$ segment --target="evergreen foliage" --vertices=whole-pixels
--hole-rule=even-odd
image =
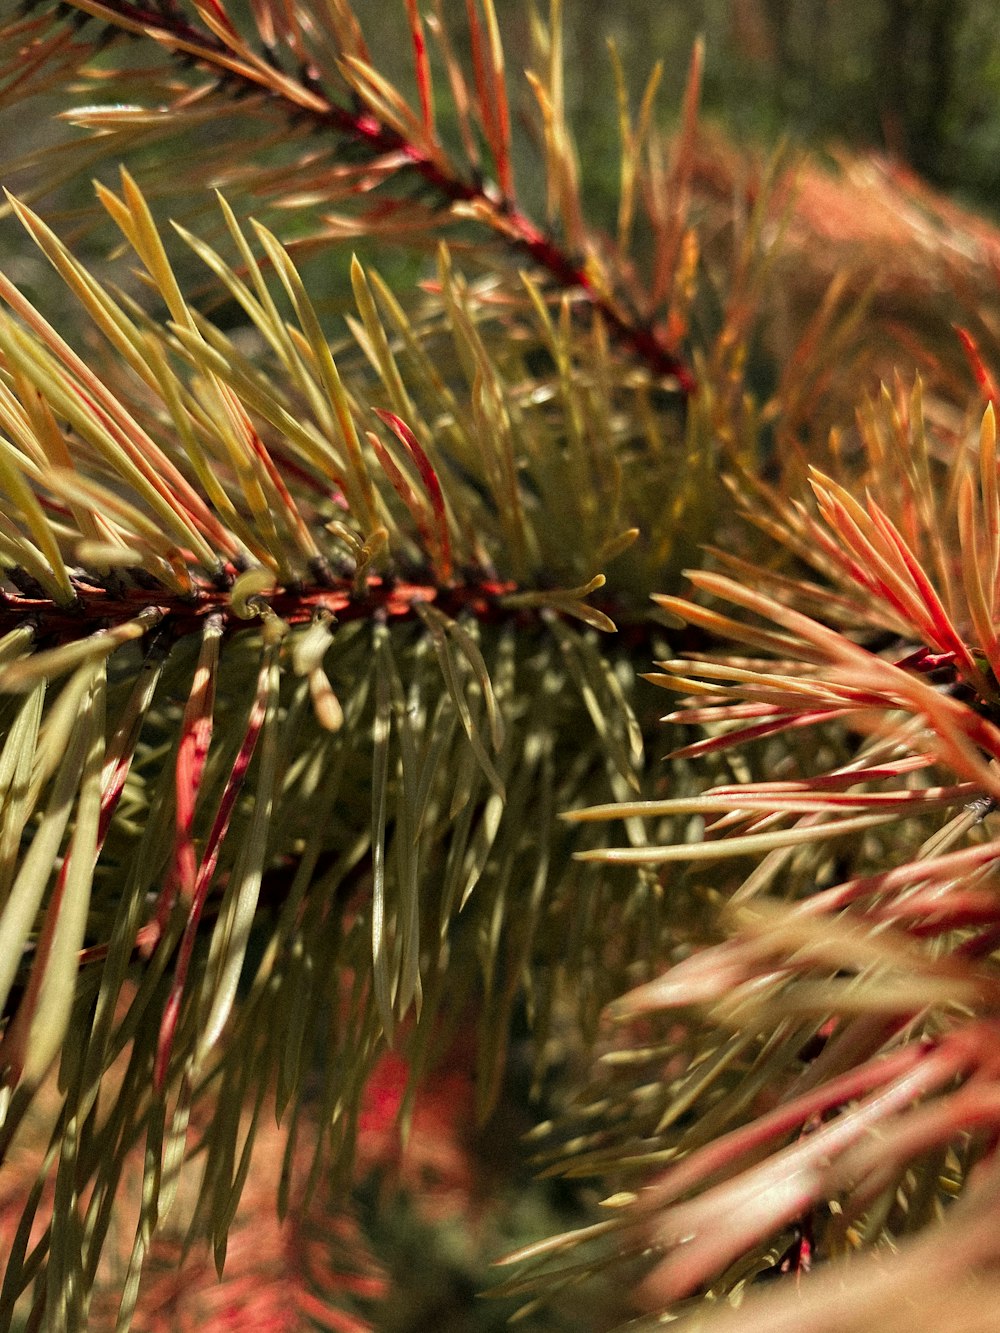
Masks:
[[[508,70],[492,0],[392,9],[413,68],[405,88],[383,74],[349,1],[37,0],[0,24],[0,107],[13,124],[54,117],[7,154],[0,320],[0,1157],[12,1172],[42,1132],[4,1264],[0,1328],[127,1328],[163,1264],[154,1237],[210,1248],[222,1275],[241,1197],[282,1129],[274,1202],[326,1277],[298,1285],[297,1326],[362,1329],[380,1285],[337,1206],[364,1131],[366,1086],[391,1047],[405,1060],[404,1124],[460,1049],[476,1072],[468,1114],[486,1122],[503,1096],[515,1029],[531,1030],[527,1083],[552,1114],[531,1137],[549,1175],[600,1180],[612,1214],[519,1248],[515,1275],[496,1290],[557,1327],[580,1283],[613,1273],[620,1299],[607,1321],[676,1319],[683,1329],[865,1329],[976,1328],[996,1271],[997,1006],[1000,530],[995,416],[997,237],[901,173],[855,161],[836,180],[807,161],[738,162],[696,124],[703,52],[695,48],[678,129],[668,142],[657,123],[658,67],[633,101],[614,52],[621,188],[614,236],[590,223],[565,107],[561,3],[530,19],[536,57],[523,82]],[[682,697],[664,727],[655,716],[649,679]],[[344,1309],[343,1269],[369,1298]],[[254,1317],[280,1328],[291,1302]]]

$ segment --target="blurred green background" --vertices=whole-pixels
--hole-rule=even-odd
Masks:
[[[832,142],[890,151],[936,185],[993,214],[1000,213],[1000,26],[995,0],[564,0],[568,101],[590,190],[612,199],[617,182],[617,142],[613,81],[606,47],[609,36],[618,44],[635,100],[656,58],[665,60],[661,106],[673,112],[678,107],[692,45],[699,34],[705,37],[707,54],[703,106],[706,118],[719,122],[736,140],[769,143],[783,136],[820,146]],[[380,0],[359,0],[356,6],[383,62],[395,65],[404,81],[409,52],[399,33],[396,8]],[[531,56],[530,5],[524,0],[496,0],[513,93]],[[464,7],[460,0],[447,0],[444,9],[460,28]],[[542,0],[538,10],[547,18],[548,4]]]
[[[699,32],[707,39],[703,111],[739,141],[771,142],[782,136],[821,145],[834,142],[889,151],[935,184],[994,214],[1000,212],[1000,21],[995,0],[671,0],[576,0],[566,8],[570,67],[578,73],[570,89],[582,131],[582,148],[596,148],[614,128],[603,93],[593,95],[607,66],[605,39],[612,34],[622,51],[634,88],[655,58],[664,58],[664,105],[678,106],[690,49]],[[519,0],[503,0],[503,9],[524,10]]]
[[[634,78],[655,55],[666,59],[667,101],[677,102],[688,50],[699,31],[707,40],[704,110],[740,139],[770,140],[780,135],[821,143],[831,139],[891,151],[937,185],[962,192],[994,211],[1000,204],[1000,28],[996,4],[989,0],[675,0],[664,4],[647,0],[595,0],[567,11],[582,70],[599,59],[605,32],[615,35]],[[581,109],[587,108],[586,80],[575,89]]]

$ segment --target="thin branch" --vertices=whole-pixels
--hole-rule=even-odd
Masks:
[[[486,578],[443,586],[369,575],[359,597],[354,578],[331,577],[315,584],[276,589],[257,600],[290,626],[308,625],[316,613],[330,612],[341,624],[356,620],[382,618],[396,622],[418,619],[417,606],[432,603],[449,617],[472,613],[480,623],[511,623],[538,618],[539,611],[560,610],[560,592],[538,594],[539,607],[527,608],[519,602],[515,583]],[[77,600],[67,608],[47,598],[0,590],[0,636],[25,625],[32,627],[38,647],[49,648],[71,643],[133,621],[142,612],[154,606],[161,614],[155,623],[155,634],[174,640],[200,631],[208,617],[220,616],[224,636],[249,627],[249,622],[234,609],[230,590],[201,583],[189,598],[163,588],[127,587],[111,591],[75,582]]]
[[[317,130],[331,130],[371,153],[372,158],[397,156],[403,169],[417,173],[447,206],[462,204],[476,219],[536,263],[562,291],[580,291],[590,307],[599,312],[616,339],[631,350],[654,375],[673,378],[685,399],[697,393],[698,384],[689,366],[666,346],[661,336],[596,285],[585,264],[573,256],[489,181],[464,179],[440,159],[382,122],[369,111],[341,107],[328,96],[314,70],[304,69],[297,80],[275,70],[273,52],[267,51],[252,63],[233,55],[221,38],[187,21],[170,5],[163,10],[121,0],[65,0],[70,7],[122,31],[152,37],[178,60],[207,66],[239,94],[263,92],[280,104],[296,123],[311,122]]]

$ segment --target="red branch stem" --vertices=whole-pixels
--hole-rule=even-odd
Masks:
[[[78,586],[78,602],[65,608],[48,599],[0,590],[0,636],[28,623],[35,627],[38,646],[50,647],[74,641],[132,620],[151,605],[164,611],[155,632],[177,638],[199,632],[209,615],[221,616],[224,635],[249,628],[254,624],[238,616],[231,607],[229,591],[202,584],[193,597],[185,598],[162,588],[154,590],[132,587],[112,592],[88,586]],[[301,587],[279,587],[266,595],[266,603],[275,614],[292,626],[307,624],[316,611],[330,611],[340,623],[382,616],[392,621],[416,619],[415,604],[432,602],[449,617],[472,612],[481,622],[508,621],[526,613],[504,607],[504,599],[518,590],[513,583],[487,579],[445,586],[411,583],[370,576],[360,597],[347,577]]]

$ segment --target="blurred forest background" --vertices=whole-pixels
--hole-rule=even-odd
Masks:
[[[889,151],[939,187],[960,191],[967,200],[996,213],[1000,203],[1000,46],[995,6],[983,0],[703,0],[699,3],[664,4],[600,0],[595,7],[602,17],[586,30],[596,32],[606,22],[636,67],[650,50],[662,54],[679,86],[687,49],[698,31],[706,36],[708,56],[703,108],[739,140],[769,140],[785,135],[821,146],[831,141]],[[592,56],[580,46],[581,67]]]
[[[940,188],[993,215],[1000,215],[1000,27],[992,0],[565,0],[567,102],[576,131],[592,209],[614,207],[618,182],[617,141],[613,76],[606,43],[612,38],[621,56],[630,90],[636,97],[656,59],[664,62],[661,106],[677,112],[692,44],[700,34],[707,44],[702,113],[739,143],[766,145],[785,138],[821,149],[838,145],[889,152]],[[497,0],[511,76],[529,63],[531,6],[524,0]],[[392,43],[378,52],[387,65],[395,64],[402,83],[408,78],[409,51],[397,43],[398,27],[386,21],[384,0],[365,0],[355,6],[377,48],[380,23],[392,29]]]

